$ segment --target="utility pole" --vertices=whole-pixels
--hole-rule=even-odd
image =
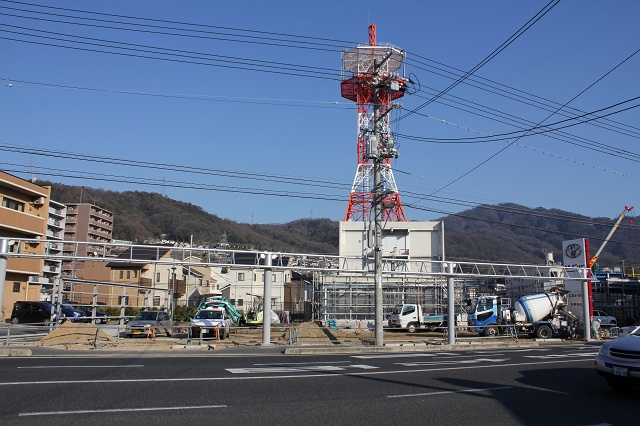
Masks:
[[[4,315],[11,315],[11,312],[7,313],[3,312],[3,298],[5,286],[6,279],[6,275],[9,247],[9,241],[5,239],[0,239],[0,320],[5,321]]]
[[[382,202],[381,156],[379,144],[381,140],[380,130],[378,124],[380,113],[379,86],[379,67],[378,60],[374,58],[374,115],[374,130],[373,139],[368,142],[375,144],[375,149],[372,149],[374,157],[374,193],[373,197],[374,209],[374,250],[375,264],[374,268],[375,282],[374,294],[375,308],[375,346],[384,346],[384,335],[383,331],[384,323],[383,302],[382,277]]]

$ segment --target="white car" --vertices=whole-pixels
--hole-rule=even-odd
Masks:
[[[605,311],[598,310],[594,310],[593,313],[593,319],[597,319],[600,321],[600,325],[603,327],[613,327],[617,326],[617,321],[616,317],[608,315]]]
[[[222,340],[230,336],[230,324],[231,322],[224,308],[220,307],[209,307],[204,309],[199,310],[191,321],[191,335],[193,338],[208,337],[216,338],[216,331],[220,339]]]
[[[625,390],[635,386],[640,386],[640,327],[637,327],[629,334],[607,342],[601,345],[599,353],[595,359],[595,365],[596,371],[606,379],[608,384],[615,390]]]

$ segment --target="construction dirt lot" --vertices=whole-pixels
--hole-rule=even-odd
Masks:
[[[189,346],[210,349],[212,344],[217,349],[239,346],[256,346],[262,344],[262,327],[241,327],[232,329],[230,337],[224,340],[206,339],[201,346],[199,338],[188,339],[187,325],[171,338],[166,336],[125,338],[117,336],[119,332],[116,326],[65,323],[31,345],[75,350],[98,349],[115,349],[140,350],[149,349],[160,350],[183,349]],[[313,321],[280,326],[273,326],[271,330],[271,343],[275,345],[359,345],[373,344],[374,332],[370,329],[336,329],[321,327]],[[422,332],[410,333],[395,331],[385,331],[384,338],[386,343],[406,343],[439,344],[446,343],[447,339],[443,332]]]

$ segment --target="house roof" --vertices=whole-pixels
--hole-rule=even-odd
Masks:
[[[147,246],[149,247],[141,246],[134,246],[122,253],[113,261],[108,263],[106,267],[115,268],[137,268],[141,264],[138,262],[133,264],[128,261],[133,260],[139,261],[142,260],[155,261],[162,259],[170,252],[170,247]]]

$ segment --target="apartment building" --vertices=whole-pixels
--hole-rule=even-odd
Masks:
[[[45,248],[45,254],[53,257],[44,259],[43,270],[39,276],[34,275],[29,278],[31,284],[39,284],[43,287],[39,300],[51,301],[52,299],[54,280],[61,275],[62,261],[60,258],[63,253],[63,248],[64,230],[66,214],[66,205],[53,200],[49,200],[46,235],[46,239],[48,243]]]
[[[9,238],[8,251],[35,254],[44,254],[45,247],[43,243],[23,242],[19,239],[39,239],[44,241],[47,231],[47,222],[49,215],[49,202],[51,187],[41,186],[34,183],[0,171],[0,237]],[[6,275],[0,279],[5,281],[2,308],[5,320],[10,317],[14,302],[21,300],[41,300],[42,286],[39,282],[35,282],[29,277],[41,275],[44,267],[44,259],[30,258],[19,258],[8,256]]]
[[[67,204],[64,232],[64,240],[81,242],[87,244],[64,244],[63,251],[65,256],[78,257],[86,257],[94,254],[107,255],[104,243],[112,243],[113,223],[113,213],[101,207],[87,203],[77,203],[75,204]],[[84,262],[80,260],[64,261],[62,267],[62,276],[69,278],[84,278]]]

